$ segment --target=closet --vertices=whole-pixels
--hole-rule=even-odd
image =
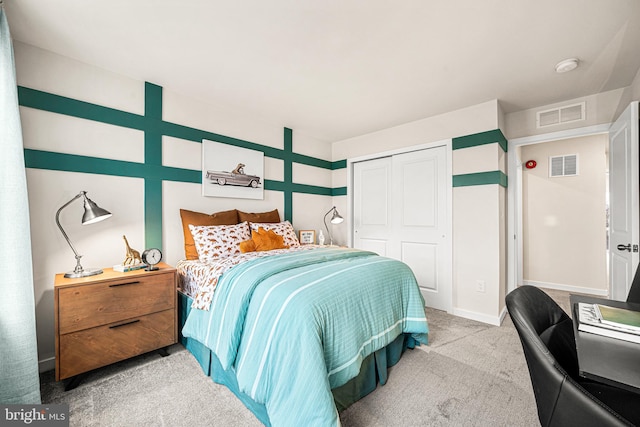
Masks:
[[[447,165],[448,146],[438,146],[431,148],[407,152],[355,162],[352,166],[353,180],[353,244],[355,248],[373,251],[381,255],[400,260],[409,265],[416,276],[427,306],[447,311],[451,310],[452,291],[451,216],[451,172]]]

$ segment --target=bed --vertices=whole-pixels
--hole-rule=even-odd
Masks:
[[[286,221],[256,223],[244,221],[237,224],[208,226],[187,224],[199,256],[178,262],[181,342],[197,359],[206,375],[226,386],[267,426],[308,425],[339,425],[339,411],[386,382],[387,368],[398,362],[404,350],[427,342],[428,330],[423,300],[412,272],[404,263],[361,250],[299,244],[292,226]],[[261,247],[262,237],[267,235],[279,241],[273,246]],[[243,252],[235,249],[248,243],[260,249]]]

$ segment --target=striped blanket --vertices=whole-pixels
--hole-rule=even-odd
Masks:
[[[403,263],[368,252],[351,249],[320,248],[312,251],[289,253],[259,258],[237,265],[220,277],[209,311],[192,310],[182,332],[185,336],[197,339],[215,353],[225,370],[234,370],[241,390],[257,402],[265,404],[272,426],[339,425],[339,418],[330,389],[344,384],[358,374],[362,360],[368,355],[392,342],[401,333],[411,334],[412,342],[426,344],[428,330],[423,301],[412,271]]]

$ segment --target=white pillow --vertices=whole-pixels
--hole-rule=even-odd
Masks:
[[[203,226],[196,226],[189,224],[189,228],[193,237],[198,255],[200,261],[205,262],[228,257],[240,253],[239,243],[252,238],[247,221],[239,224],[233,225]]]
[[[257,231],[261,227],[265,230],[273,230],[277,234],[283,237],[284,245],[291,247],[301,246],[292,225],[289,221],[284,221],[277,223],[256,223],[250,222],[250,226],[252,231]]]

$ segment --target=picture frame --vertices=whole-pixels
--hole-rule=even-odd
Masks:
[[[264,199],[264,152],[243,148],[207,140],[202,140],[202,195],[210,197],[220,197],[254,199]]]
[[[316,234],[315,230],[299,230],[299,240],[301,245],[315,244],[316,238]]]

